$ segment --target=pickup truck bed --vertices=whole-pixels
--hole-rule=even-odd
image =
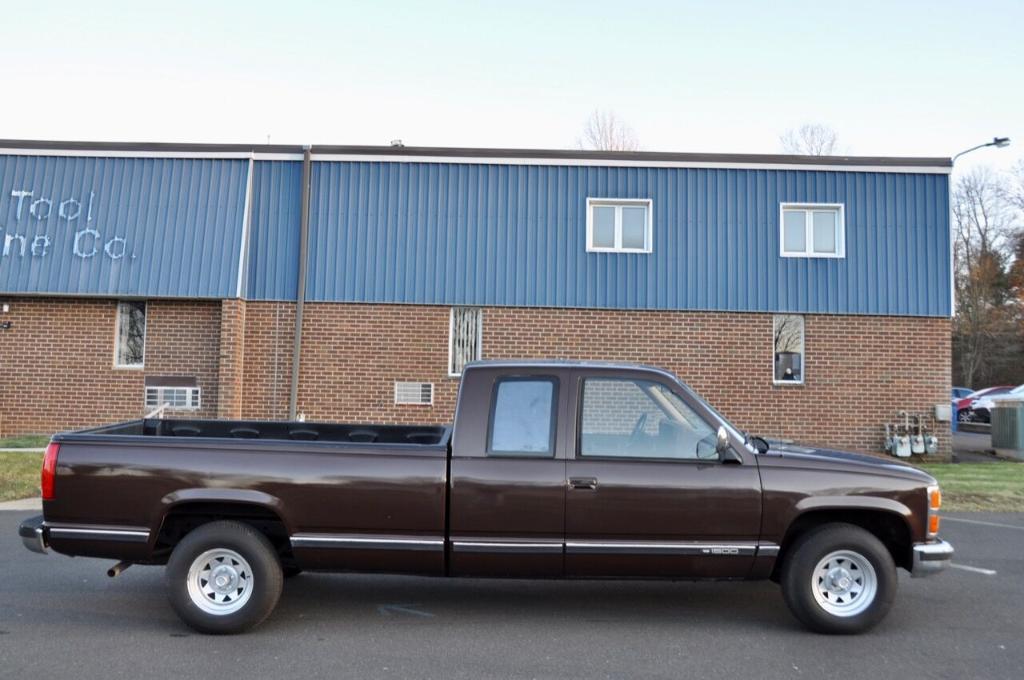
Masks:
[[[740,432],[676,377],[651,367],[590,362],[481,362],[469,365],[462,376],[454,427],[203,420],[140,420],[55,436],[44,459],[44,516],[25,522],[19,531],[29,549],[120,560],[115,575],[128,564],[167,564],[171,604],[187,623],[205,632],[236,632],[255,625],[270,613],[280,593],[280,577],[305,569],[499,577],[775,579],[792,611],[811,629],[855,633],[883,618],[894,593],[897,566],[921,575],[942,569],[953,550],[937,538],[940,495],[934,479],[913,467],[860,455],[768,443]]]
[[[338,553],[339,537],[350,534],[355,546],[362,534],[378,538],[394,535],[438,539],[444,532],[446,471],[451,429],[444,426],[395,426],[247,421],[185,420],[137,420],[54,437],[60,448],[60,475],[69,478],[56,498],[45,503],[50,545],[62,553],[146,563],[165,563],[178,538],[192,526],[186,518],[205,514],[213,503],[222,505],[217,516],[232,517],[232,504],[246,516],[256,506],[285,518],[284,528],[292,544],[292,559],[304,567],[425,573],[443,572],[443,551],[407,551],[389,558],[386,551],[374,550],[371,558],[356,549]],[[84,524],[82,508],[91,508]]]

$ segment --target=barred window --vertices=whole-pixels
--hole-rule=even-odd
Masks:
[[[147,303],[138,301],[118,302],[115,344],[115,366],[119,368],[141,368],[144,364]]]
[[[449,358],[449,376],[460,376],[466,363],[482,359],[482,309],[473,307],[452,307],[450,317]]]

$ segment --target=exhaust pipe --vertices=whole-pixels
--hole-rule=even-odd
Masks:
[[[121,561],[116,564],[112,567],[108,569],[106,573],[108,577],[113,578],[119,575],[124,571],[129,568],[133,564],[131,562]]]

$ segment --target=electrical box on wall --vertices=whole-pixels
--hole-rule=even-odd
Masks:
[[[934,417],[937,422],[950,422],[952,419],[952,408],[951,404],[936,404],[934,408]]]

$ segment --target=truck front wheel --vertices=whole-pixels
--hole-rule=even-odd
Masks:
[[[170,603],[180,618],[191,627],[203,633],[218,634],[239,633],[258,625],[272,612],[281,594],[283,582],[282,569],[273,546],[264,535],[249,525],[231,521],[218,521],[203,525],[187,534],[174,549],[167,564],[166,575]]]
[[[897,588],[897,579],[894,562],[888,550],[880,540],[862,528],[847,524],[828,524],[801,536],[787,553],[782,567],[781,584],[784,598],[790,610],[805,626],[817,632],[833,634],[859,633],[872,628],[886,616],[894,600]]]

